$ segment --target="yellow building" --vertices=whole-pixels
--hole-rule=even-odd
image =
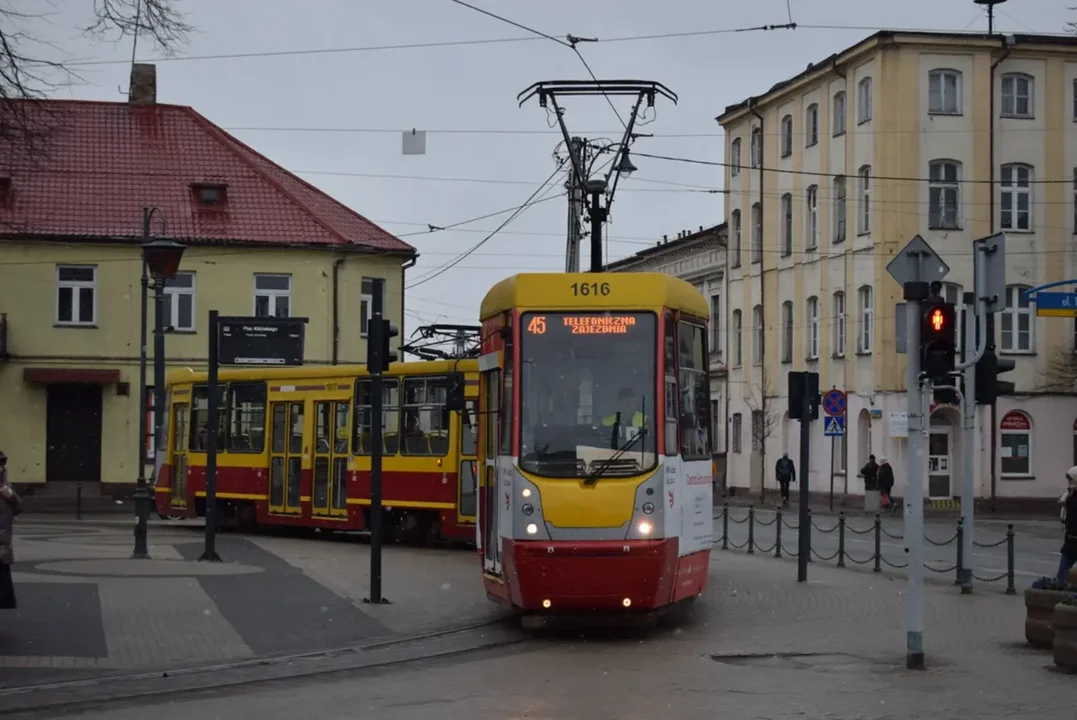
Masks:
[[[51,101],[24,108],[28,117],[41,119],[43,152],[18,158],[0,173],[0,446],[7,455],[10,481],[21,486],[45,485],[59,494],[79,482],[87,495],[124,493],[137,478],[139,458],[152,470],[152,437],[139,438],[140,249],[143,207],[155,207],[150,231],[187,245],[179,273],[165,287],[167,365],[206,367],[208,313],[307,317],[305,357],[310,364],[365,362],[365,336],[375,278],[384,279],[386,315],[403,329],[403,274],[417,254],[411,247],[225,133],[189,107],[157,104],[153,65],[135,65],[129,103]],[[149,382],[153,381],[151,340]]]
[[[1077,170],[1077,38],[889,32],[880,32],[727,109],[716,119],[724,128],[729,246],[730,483],[758,492],[762,483],[775,488],[773,465],[783,451],[799,459],[798,424],[787,419],[786,399],[788,370],[819,371],[822,390],[837,388],[848,393],[846,435],[838,440],[824,439],[821,421],[813,426],[811,482],[812,492],[863,493],[857,472],[871,453],[891,459],[900,496],[904,491],[906,445],[901,420],[906,407],[904,357],[895,352],[895,307],[902,291],[884,270],[887,263],[916,233],[922,235],[952,268],[943,291],[959,304],[972,283],[971,241],[998,231],[1007,232],[1007,309],[996,316],[996,344],[1000,355],[1015,357],[1017,393],[979,411],[975,459],[978,497],[1012,503],[1045,504],[1058,496],[1064,471],[1077,461],[1077,414],[1072,377],[1059,367],[1073,361],[1075,328],[1071,320],[1036,317],[1020,290],[1076,276],[1072,238],[1077,229],[1074,200]],[[960,493],[964,436],[956,407],[934,408],[925,462],[925,496],[944,500]]]

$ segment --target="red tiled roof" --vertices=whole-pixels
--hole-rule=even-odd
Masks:
[[[142,206],[157,206],[164,212],[169,237],[192,243],[264,243],[294,246],[350,247],[375,252],[412,255],[415,249],[226,133],[191,108],[177,105],[132,106],[126,103],[55,100],[33,106],[32,113],[42,113],[50,127],[45,156],[34,159],[0,158],[0,176],[11,177],[7,200],[0,205],[0,235],[78,239],[134,239],[140,237]],[[208,211],[196,204],[192,183],[225,184],[227,200],[223,211]]]

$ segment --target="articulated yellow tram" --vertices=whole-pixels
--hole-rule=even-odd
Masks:
[[[488,596],[524,611],[652,610],[695,597],[705,589],[713,530],[706,299],[689,283],[663,274],[518,274],[495,285],[481,302],[482,353],[479,359],[479,485],[478,542]]]

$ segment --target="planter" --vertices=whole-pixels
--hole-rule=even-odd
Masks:
[[[1056,590],[1046,590],[1030,588],[1025,591],[1025,603],[1027,612],[1025,626],[1025,636],[1028,643],[1033,646],[1044,649],[1052,649],[1054,640],[1054,627],[1053,623],[1055,606],[1073,595],[1072,591]]]
[[[1057,666],[1070,672],[1077,672],[1077,605],[1065,604],[1059,604],[1054,609],[1052,622],[1054,630],[1053,649],[1054,661]]]

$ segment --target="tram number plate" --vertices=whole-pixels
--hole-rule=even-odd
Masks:
[[[574,296],[608,296],[611,290],[609,282],[577,282],[571,284],[570,287]]]

